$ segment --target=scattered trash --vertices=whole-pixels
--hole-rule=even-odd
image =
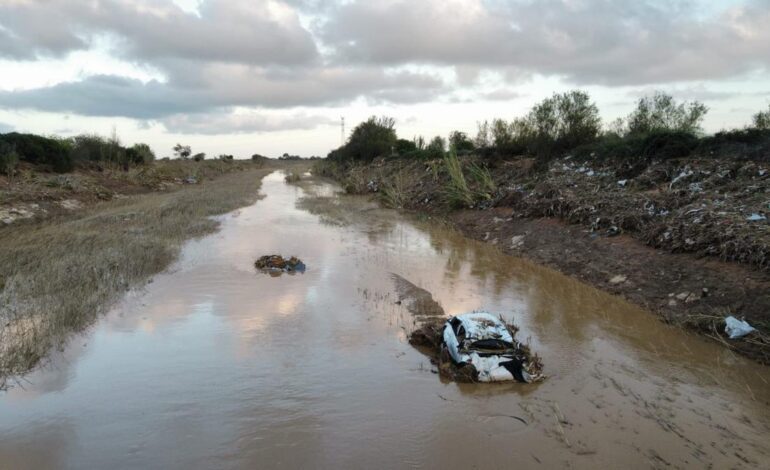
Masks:
[[[525,237],[524,235],[517,235],[512,237],[511,242],[511,248],[515,249],[519,248],[523,245]]]
[[[628,181],[627,179],[622,179],[624,180],[618,180],[617,182],[618,186],[623,187],[625,187]]]
[[[766,216],[762,214],[757,213],[753,213],[748,217],[745,219],[748,221],[759,221],[766,220]]]
[[[743,320],[739,320],[733,316],[729,316],[725,318],[725,332],[729,337],[731,339],[736,339],[744,336],[756,331],[756,329]]]
[[[79,200],[71,199],[65,199],[58,202],[58,204],[63,208],[67,210],[74,210],[79,209],[83,206],[82,205]]]
[[[542,380],[541,366],[537,360],[531,361],[519,343],[514,341],[512,333],[501,320],[486,312],[475,312],[459,315],[451,318],[445,323],[443,331],[443,347],[448,353],[455,365],[461,368],[472,366],[475,370],[475,379],[481,382],[517,381],[527,383]]]
[[[284,272],[291,273],[304,273],[306,266],[301,260],[293,256],[287,259],[286,259],[279,255],[266,255],[259,258],[255,263],[256,268],[267,272],[280,274]]]
[[[627,281],[627,276],[623,275],[617,275],[612,278],[609,281],[610,284],[619,284],[623,283]]]

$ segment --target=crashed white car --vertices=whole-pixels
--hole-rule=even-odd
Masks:
[[[449,319],[446,323],[443,330],[443,344],[455,364],[461,367],[467,365],[473,365],[478,373],[477,380],[481,382],[519,381],[528,383],[538,380],[539,376],[534,376],[527,371],[526,357],[522,354],[520,344],[515,341],[505,324],[498,318],[486,312],[475,312],[458,315]]]

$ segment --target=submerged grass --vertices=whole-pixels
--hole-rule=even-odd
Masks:
[[[77,219],[52,221],[31,226],[8,227],[0,231],[0,327],[0,388],[5,387],[8,377],[25,373],[38,364],[51,348],[61,346],[70,334],[86,327],[125,291],[143,283],[152,275],[164,270],[176,257],[184,240],[211,233],[219,224],[209,216],[224,213],[255,201],[262,178],[270,169],[254,169],[223,176],[214,181],[188,187],[172,193],[152,193],[96,205]]]

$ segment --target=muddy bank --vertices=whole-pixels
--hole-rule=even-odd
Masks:
[[[444,218],[465,235],[498,246],[502,252],[519,256],[548,266],[631,301],[660,315],[666,321],[692,329],[760,362],[770,364],[770,226],[767,219],[770,208],[770,165],[759,162],[712,160],[672,160],[635,167],[574,161],[569,158],[554,160],[547,169],[535,168],[532,160],[491,161],[474,157],[460,158],[461,178],[443,161],[377,160],[367,166],[320,164],[316,171],[339,180],[349,193],[374,195],[386,205]],[[723,319],[729,315],[745,317],[759,332],[736,341],[725,338]]]
[[[252,161],[206,160],[198,162],[189,160],[178,160],[166,161],[160,160],[144,165],[123,169],[95,162],[64,174],[49,172],[25,163],[12,178],[0,174],[0,230],[9,225],[27,224],[50,219],[77,216],[82,210],[107,201],[118,201],[127,197],[150,193],[167,193],[188,187],[193,187],[228,174],[266,167],[279,167],[281,163],[266,160]]]

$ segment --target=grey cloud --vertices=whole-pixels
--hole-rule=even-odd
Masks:
[[[491,101],[507,101],[512,100],[520,98],[524,95],[514,90],[501,88],[484,93],[480,95],[482,98]]]
[[[60,56],[70,51],[89,48],[89,41],[84,39],[104,35],[118,37],[120,45],[118,52],[134,60],[149,62],[157,59],[170,58],[204,61],[217,61],[253,64],[294,64],[311,62],[318,57],[315,41],[307,30],[302,27],[295,11],[285,5],[254,2],[205,0],[199,7],[200,16],[185,12],[171,2],[120,0],[75,0],[66,2],[11,2],[0,5],[0,40],[0,56],[31,59],[44,55]]]
[[[171,116],[161,121],[164,126],[168,131],[176,133],[210,135],[255,133],[293,130],[306,130],[325,125],[338,125],[337,121],[324,116],[300,114],[284,117],[250,113],[246,114],[219,113],[217,114],[198,114],[192,115],[188,114]]]
[[[422,2],[359,2],[342,4],[320,32],[324,40],[334,50],[337,60],[353,63],[397,64],[404,63],[431,63],[445,65],[470,65],[512,68],[545,75],[560,75],[575,83],[615,85],[639,84],[728,77],[754,70],[767,70],[770,61],[770,5],[764,0],[749,1],[731,8],[718,17],[700,20],[697,2],[659,2],[652,0],[636,2],[618,2],[610,0],[553,0],[486,3],[481,0],[433,0]]]
[[[199,113],[239,106],[278,108],[343,104],[359,97],[396,103],[431,99],[446,88],[442,81],[429,75],[404,72],[389,74],[377,68],[361,69],[329,68],[295,69],[291,72],[279,72],[232,65],[212,65],[198,68],[179,67],[174,70],[168,82],[152,81],[145,83],[138,80],[114,76],[92,76],[77,82],[62,83],[48,87],[16,91],[0,91],[0,108],[22,108],[94,116],[120,116],[149,120],[185,113]],[[187,80],[180,84],[175,81],[175,76],[185,76]]]

